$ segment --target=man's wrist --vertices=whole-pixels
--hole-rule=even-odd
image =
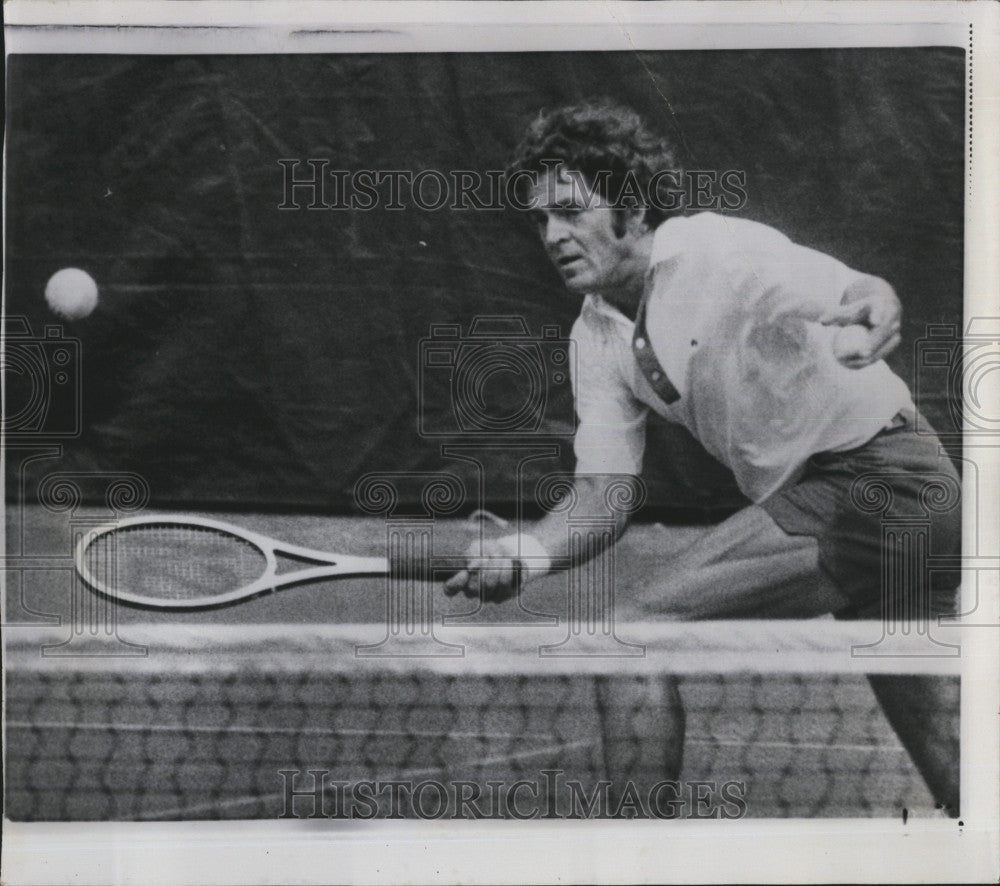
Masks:
[[[497,543],[506,555],[517,561],[536,577],[550,572],[552,567],[552,557],[540,540],[530,533],[515,533],[498,539]]]

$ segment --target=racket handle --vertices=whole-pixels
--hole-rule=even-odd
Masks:
[[[459,557],[461,558],[434,558],[431,565],[434,581],[445,581],[468,568],[469,558]],[[544,569],[533,568],[532,561],[527,561],[517,558],[509,558],[514,560],[515,568],[519,572],[524,572],[528,574],[543,575],[551,571],[551,565]],[[405,565],[403,563],[394,561],[393,565],[397,567]]]
[[[431,578],[436,581],[444,581],[467,569],[470,559],[465,557],[441,558],[434,557],[430,565]],[[414,561],[403,558],[392,558],[389,564],[391,573],[401,573],[412,569]],[[532,564],[513,557],[518,570],[532,571]],[[550,571],[550,568],[544,571]]]
[[[444,558],[434,557],[429,564],[429,570],[435,580],[443,580],[452,576],[465,569],[468,562],[467,558],[462,557]],[[389,560],[390,572],[397,573],[412,570],[416,564],[420,562],[417,558],[394,557]]]

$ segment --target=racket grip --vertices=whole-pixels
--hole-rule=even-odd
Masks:
[[[444,581],[467,569],[469,565],[469,559],[462,557],[457,558],[434,558],[431,566],[432,580],[437,581]],[[512,557],[515,569],[520,573],[524,573],[536,577],[546,574],[551,571],[551,565],[540,568],[532,561],[526,561],[518,557]],[[400,561],[389,565],[395,566],[394,572],[405,567],[405,563]]]
[[[465,569],[469,561],[465,558],[460,557],[458,558],[447,558],[440,560],[435,560],[432,565],[433,571],[433,578],[436,580],[447,580]]]
[[[431,579],[435,581],[444,581],[467,569],[469,564],[469,559],[464,557],[454,558],[434,558],[430,565]],[[393,558],[390,562],[390,573],[395,574],[407,573],[413,569],[413,561],[408,561],[404,558]],[[517,569],[535,575],[544,574],[551,569],[540,571],[531,563],[527,563],[519,558],[513,558]]]
[[[467,557],[457,556],[448,558],[435,557],[430,560],[429,567],[430,576],[434,581],[445,580],[462,571],[467,567],[468,561]],[[403,574],[410,573],[416,568],[427,568],[422,566],[418,567],[419,559],[400,556],[396,556],[389,559],[389,567],[392,574]]]

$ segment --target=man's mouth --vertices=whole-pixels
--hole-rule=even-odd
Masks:
[[[576,262],[580,260],[583,257],[579,255],[564,255],[556,258],[556,263],[559,268],[564,269]]]

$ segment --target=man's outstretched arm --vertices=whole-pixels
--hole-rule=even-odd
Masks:
[[[570,556],[567,512],[555,509],[533,525],[525,526],[518,532],[497,538],[474,542],[466,552],[466,567],[444,584],[447,595],[453,596],[461,592],[470,597],[482,596],[483,601],[500,602],[509,598],[516,592],[519,574],[529,578],[544,575],[556,565],[566,563]],[[573,480],[574,503],[572,510],[577,514],[614,517],[613,539],[617,540],[628,526],[629,510],[608,507],[608,494],[613,484],[622,484],[623,475],[578,475]]]

